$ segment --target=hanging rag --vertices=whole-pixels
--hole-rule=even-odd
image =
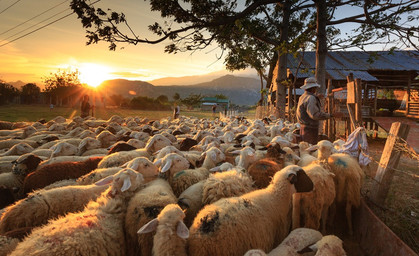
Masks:
[[[364,127],[359,127],[353,131],[348,137],[347,141],[345,143],[338,152],[342,153],[346,153],[358,159],[360,165],[363,166],[367,166],[371,161],[371,159],[367,156],[369,156],[368,151],[368,145],[366,132]]]

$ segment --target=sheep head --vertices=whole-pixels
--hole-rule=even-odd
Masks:
[[[171,141],[163,135],[159,134],[157,134],[150,138],[145,148],[151,154],[165,147],[166,146],[172,145]]]
[[[99,140],[89,137],[83,139],[82,140],[79,144],[78,149],[78,154],[81,155],[85,152],[91,149],[96,149],[101,147],[101,143]]]
[[[29,174],[31,172],[35,171],[42,159],[35,155],[30,153],[21,156],[16,160],[12,162],[13,166],[12,172],[17,175],[25,176]]]
[[[160,173],[164,173],[170,170],[170,175],[172,176],[181,171],[188,169],[190,164],[189,164],[188,160],[181,156],[175,153],[170,153],[163,158],[159,159],[154,162],[155,165],[160,167]]]
[[[121,170],[117,173],[113,175],[107,177],[95,183],[95,185],[99,186],[111,184],[111,187],[108,192],[108,197],[114,198],[115,196],[135,192],[143,184],[144,180],[143,175],[129,168],[126,168]]]
[[[122,166],[122,167],[126,167],[138,172],[142,174],[143,176],[145,184],[146,183],[157,178],[159,173],[159,171],[158,167],[151,162],[151,161],[144,157],[137,157]]]
[[[78,150],[79,149],[75,146],[69,143],[65,142],[60,142],[51,147],[51,151],[52,149],[53,151],[51,155],[51,158],[59,156],[67,156],[76,155]]]
[[[156,230],[159,223],[164,224],[169,227],[173,227],[176,229],[176,233],[180,238],[187,239],[189,236],[189,230],[183,222],[184,217],[185,219],[185,214],[181,208],[176,204],[169,204],[161,211],[157,218],[152,220],[139,229],[137,233],[140,234],[148,233]]]
[[[285,179],[289,181],[289,183],[293,184],[296,191],[297,192],[308,192],[312,191],[314,186],[312,181],[311,180],[300,166],[294,165],[290,165],[275,173],[274,177],[273,178],[269,187],[275,187],[282,183]]]

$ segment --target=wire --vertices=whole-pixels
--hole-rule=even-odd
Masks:
[[[71,13],[66,15],[38,28],[25,34],[14,39],[6,43],[0,45],[0,47],[2,47],[11,43],[27,36],[42,29],[67,17],[75,13],[73,12]],[[67,9],[50,17],[45,20],[41,21],[40,23],[47,20],[52,18],[65,11],[69,9]],[[100,0],[96,0],[96,1],[90,4],[90,6],[96,3],[102,1]],[[22,31],[18,33],[16,34],[18,34],[26,30],[28,29],[26,29]],[[35,24],[38,25],[39,23]],[[33,27],[32,25],[31,27]],[[8,38],[10,38],[9,36]]]
[[[4,13],[4,12],[16,4],[22,0],[18,0],[16,1],[12,4],[0,12],[0,14]]]
[[[57,7],[65,3],[66,2],[68,1],[66,0],[64,0],[64,1],[54,6],[39,14],[19,24],[1,33],[0,34],[1,35],[2,35],[10,31],[19,27],[36,18]]]

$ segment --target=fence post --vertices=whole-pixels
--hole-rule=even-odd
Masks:
[[[410,126],[399,122],[394,122],[391,127],[386,142],[380,161],[375,178],[377,182],[373,188],[371,199],[378,204],[384,204],[386,198],[394,175],[394,168],[396,168],[398,164],[401,154],[400,150],[395,150],[395,145],[398,141],[399,137],[406,140],[409,132]]]

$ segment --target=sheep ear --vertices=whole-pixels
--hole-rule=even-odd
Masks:
[[[130,163],[127,163],[127,167],[132,169],[134,170],[138,170],[139,166],[139,161],[134,161]]]
[[[128,177],[126,177],[123,182],[123,186],[121,188],[121,192],[125,192],[126,191],[131,187],[131,179]]]
[[[152,137],[147,144],[145,148],[147,150],[145,151],[150,151],[154,144],[155,140],[156,137]]]
[[[158,167],[160,167],[162,163],[162,158],[159,159],[154,161],[154,165]]]
[[[220,171],[220,166],[219,166],[209,169],[209,172],[216,172]]]
[[[167,161],[161,169],[160,172],[163,173],[167,172],[170,168],[172,164],[172,159],[168,159]]]
[[[183,222],[184,221],[179,221],[177,225],[176,232],[177,230],[177,234],[180,238],[187,239],[189,236],[189,231],[187,227]]]
[[[100,180],[95,183],[96,186],[101,186],[110,184],[113,180],[114,176],[112,175],[110,176],[108,176]]]
[[[154,154],[153,152],[153,156],[154,156],[160,153],[161,150],[156,151]]]
[[[127,162],[125,163],[119,167],[123,168],[127,168],[129,163],[130,162]],[[132,169],[134,169],[133,167]]]
[[[310,245],[297,252],[298,254],[302,254],[312,252],[317,252],[317,245],[315,244],[311,245]]]
[[[314,151],[318,149],[318,145],[313,145],[309,147],[306,149],[308,152],[310,152]]]
[[[241,152],[241,150],[235,150],[230,152],[232,154],[240,154]]]
[[[295,154],[292,154],[293,159],[297,161],[300,161],[302,159],[300,157]]]
[[[155,230],[156,230],[157,227],[159,223],[157,218],[154,219],[150,221],[139,229],[137,232],[137,234],[142,234],[149,233]]]
[[[308,176],[303,169],[299,169],[297,172],[298,173],[293,173],[289,174],[288,179],[292,185],[293,183],[295,187],[295,188],[298,193],[303,192],[308,192],[312,191],[314,186],[312,181]]]

